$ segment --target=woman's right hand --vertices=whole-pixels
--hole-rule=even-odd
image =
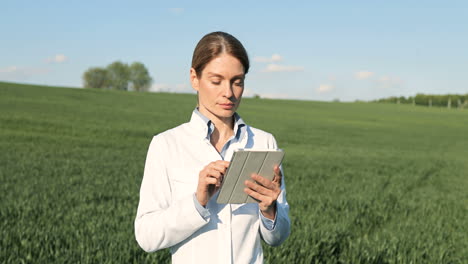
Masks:
[[[197,185],[196,197],[200,204],[205,207],[210,199],[216,192],[220,188],[223,177],[230,163],[227,161],[218,160],[210,163],[201,170],[199,174],[198,187]]]

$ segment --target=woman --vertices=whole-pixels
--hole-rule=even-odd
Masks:
[[[198,93],[198,106],[193,112],[189,122],[155,136],[149,146],[140,193],[140,199],[135,224],[136,240],[144,250],[150,252],[170,247],[173,263],[263,263],[263,253],[260,239],[273,246],[281,244],[288,236],[290,231],[289,210],[280,168],[276,167],[273,182],[254,173],[251,181],[246,181],[244,191],[260,202],[244,204],[216,204],[217,192],[234,150],[240,148],[277,149],[276,141],[272,135],[246,125],[236,112],[242,97],[245,76],[250,68],[247,54],[241,43],[232,35],[222,32],[214,32],[204,36],[197,45],[193,54],[190,78],[192,86]]]

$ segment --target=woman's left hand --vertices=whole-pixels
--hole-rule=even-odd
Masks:
[[[275,175],[272,181],[269,180],[257,174],[252,174],[251,177],[253,181],[246,180],[244,184],[247,187],[243,190],[247,194],[258,201],[260,210],[265,217],[271,219],[275,219],[276,211],[276,201],[281,191],[281,187],[282,175],[279,166],[275,166],[274,171]]]

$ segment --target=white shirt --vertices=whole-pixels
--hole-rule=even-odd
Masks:
[[[283,176],[282,191],[277,201],[277,213],[273,229],[269,230],[261,221],[258,204],[216,204],[217,194],[212,197],[206,207],[209,212],[204,218],[197,209],[193,196],[198,184],[198,174],[210,162],[223,159],[207,138],[208,128],[202,117],[194,111],[190,122],[164,132],[154,137],[149,147],[140,192],[140,200],[135,221],[135,236],[139,244],[145,251],[150,252],[169,247],[172,255],[172,263],[263,263],[263,253],[260,239],[273,246],[279,245],[288,237],[290,230],[289,210]],[[230,143],[225,153],[225,159],[230,160],[234,149],[243,148],[277,149],[276,141],[272,135],[246,125],[246,133],[237,141]]]

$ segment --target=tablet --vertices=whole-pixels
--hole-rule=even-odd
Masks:
[[[224,176],[217,200],[217,203],[230,204],[255,203],[257,201],[244,192],[245,184],[244,185],[245,180],[251,180],[251,174],[256,173],[272,181],[274,177],[274,169],[275,165],[280,165],[284,157],[284,153],[282,149],[274,150],[240,149],[234,151],[230,164]]]

